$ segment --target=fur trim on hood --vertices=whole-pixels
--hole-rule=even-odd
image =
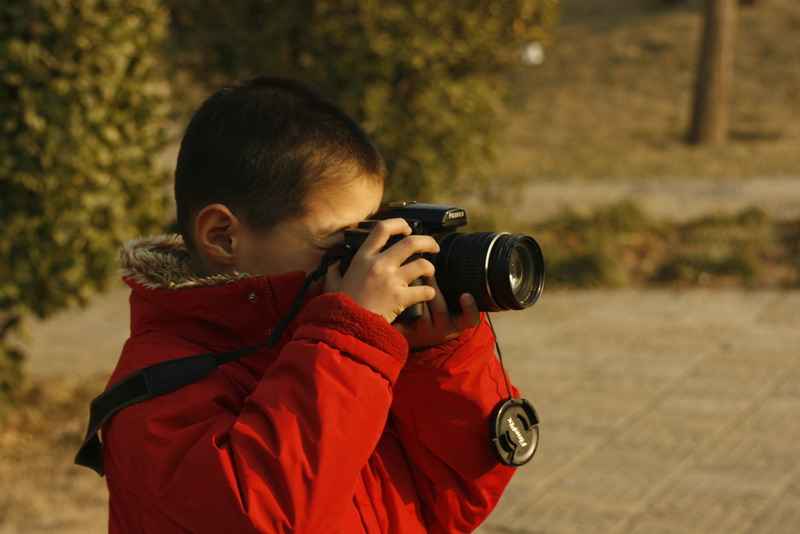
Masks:
[[[119,272],[123,277],[128,278],[149,289],[179,289],[214,286],[227,284],[251,277],[247,274],[235,273],[231,275],[223,274],[206,277],[197,277],[190,268],[190,255],[181,236],[176,234],[171,234],[145,238],[132,239],[124,244],[117,255],[120,266]]]

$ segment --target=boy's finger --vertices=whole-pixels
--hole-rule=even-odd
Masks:
[[[405,301],[403,304],[406,308],[418,303],[430,301],[434,299],[436,295],[436,291],[430,286],[423,284],[422,285],[410,286],[404,292]]]
[[[431,279],[435,274],[435,267],[431,262],[424,258],[420,258],[400,266],[397,270],[398,275],[407,283],[410,283],[420,277]]]
[[[439,245],[433,237],[422,235],[412,235],[404,238],[389,248],[384,252],[386,259],[393,264],[398,265],[402,264],[410,257],[415,254],[430,253],[439,253]]]
[[[382,250],[391,236],[400,234],[405,235],[410,235],[412,231],[409,225],[404,219],[398,218],[380,221],[371,231],[369,235],[359,249],[358,254],[362,254],[368,256],[378,253]]]

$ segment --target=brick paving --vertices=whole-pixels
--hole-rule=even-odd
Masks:
[[[499,506],[478,531],[482,534],[583,533],[779,533],[800,531],[800,292],[739,290],[623,291],[545,293],[540,303],[527,311],[498,314],[496,324],[508,369],[515,383],[535,405],[542,420],[540,448],[534,461],[520,469]]]

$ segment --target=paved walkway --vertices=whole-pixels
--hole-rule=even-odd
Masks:
[[[520,470],[498,508],[479,532],[483,534],[574,533],[800,533],[800,292],[697,291],[657,291],[572,292],[547,295],[531,310],[504,313],[497,327],[512,378],[536,406],[542,420],[540,449],[535,460]]]
[[[723,290],[656,291],[602,291],[546,292],[539,303],[529,310],[496,314],[495,319],[507,366],[513,380],[536,407],[542,420],[540,449],[533,461],[520,469],[497,509],[479,530],[479,534],[583,533],[800,533],[800,292]],[[110,371],[127,329],[125,290],[102,297],[88,310],[62,314],[30,328],[35,340],[27,367],[33,375],[61,374],[90,375]],[[76,502],[84,503],[81,527],[65,519],[59,532],[104,532],[103,481],[89,472],[69,474]],[[0,532],[38,532],[35,527],[5,525]],[[65,464],[64,471],[78,469]]]

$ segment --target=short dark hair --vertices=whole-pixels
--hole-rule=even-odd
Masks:
[[[352,176],[361,175],[382,183],[387,175],[382,156],[355,120],[342,110],[324,99],[307,86],[284,78],[261,77],[223,87],[206,100],[196,112],[187,128],[181,146],[175,173],[175,191],[178,225],[187,245],[192,250],[194,217],[208,204],[222,203],[254,230],[267,230],[288,217],[305,212],[304,201],[311,186],[332,182],[338,184]]]

